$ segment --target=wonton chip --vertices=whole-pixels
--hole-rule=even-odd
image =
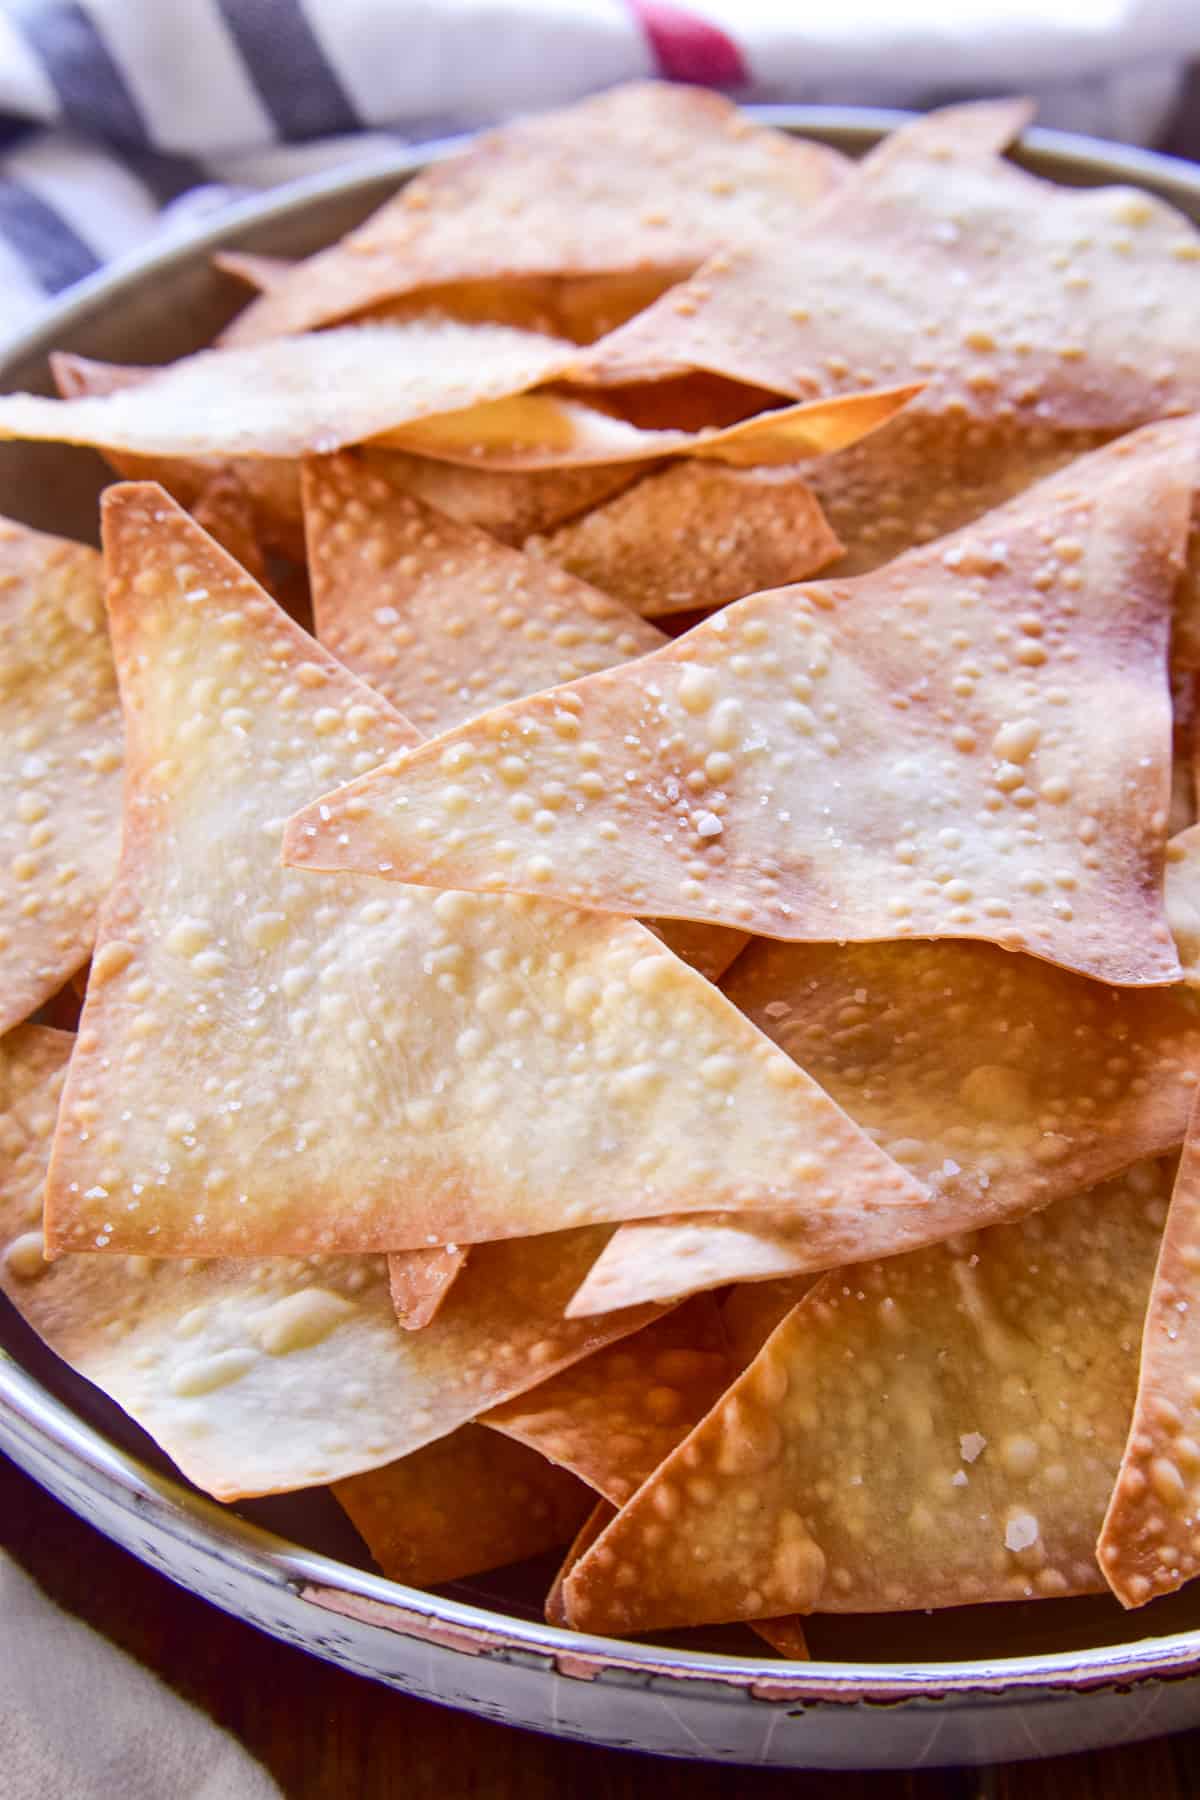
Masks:
[[[716,429],[643,429],[613,413],[556,393],[522,393],[423,418],[380,433],[374,442],[480,468],[514,471],[620,464],[677,456],[701,457],[745,467],[791,464],[799,457],[832,452],[853,444],[895,416],[920,390],[919,384],[904,384],[764,411]]]
[[[594,1493],[569,1473],[523,1445],[469,1423],[453,1433],[396,1462],[335,1483],[332,1491],[367,1544],[384,1576],[399,1582],[426,1588],[510,1564],[554,1548],[571,1539],[594,1507]]]
[[[869,1134],[927,1185],[932,1203],[919,1214],[886,1216],[847,1206],[845,1258],[894,1255],[982,1226],[1010,1220],[1113,1175],[1137,1159],[1171,1150],[1182,1142],[1200,1074],[1200,1021],[1174,991],[1111,989],[1043,962],[974,942],[934,941],[836,946],[755,942],[724,983],[729,997],[823,1086]],[[627,1225],[612,1239],[572,1304],[572,1313],[674,1297],[697,1288],[819,1269],[802,1221],[690,1219]]]
[[[667,276],[689,272],[717,247],[766,233],[802,231],[812,203],[839,183],[850,166],[837,152],[753,125],[725,99],[691,86],[643,83],[618,87],[563,110],[515,121],[476,140],[467,151],[432,165],[340,243],[299,264],[239,321],[229,338],[246,342],[342,320],[382,301],[441,284],[549,275],[596,276],[658,271]]]
[[[783,589],[739,601],[649,657],[503,708],[401,756],[290,822],[285,854],[320,868],[386,872],[393,879],[484,890],[523,891],[611,911],[707,919],[782,939],[831,941],[946,936],[990,939],[1118,984],[1169,982],[1179,974],[1161,896],[1170,771],[1170,710],[1165,673],[1170,604],[1190,512],[1194,431],[1190,424],[1153,427],[1079,461],[965,531],[852,583]],[[573,801],[537,824],[508,804],[511,793],[539,793],[553,782]]]
[[[312,461],[305,467],[304,488],[317,635],[327,648],[429,736],[509,699],[645,653],[666,641],[660,632],[608,596],[495,541],[486,533],[448,518],[405,491],[381,458],[364,463],[350,455]],[[674,951],[713,981],[729,966],[746,941],[745,934],[700,923],[651,922],[651,927]]]
[[[197,457],[142,456],[105,449],[106,460],[123,477],[158,481],[182,505],[192,511],[215,483],[229,483],[241,490],[252,513],[255,538],[270,548],[299,561],[305,554],[299,466],[297,459],[252,457]],[[66,399],[101,397],[139,385],[154,372],[150,369],[105,363],[58,351],[49,359],[59,393]]]
[[[466,1262],[470,1246],[439,1245],[393,1254],[389,1258],[389,1278],[391,1295],[398,1322],[406,1329],[421,1329],[434,1318]]]
[[[482,528],[505,544],[518,547],[531,535],[546,531],[600,503],[642,476],[644,464],[610,464],[572,468],[513,471],[474,468],[397,451],[365,452],[368,467],[382,466],[388,479],[457,521]]]
[[[395,325],[361,325],[234,350],[203,350],[103,393],[61,400],[20,393],[0,396],[0,437],[87,444],[108,452],[188,458],[207,456],[289,458],[331,451],[438,413],[455,414],[552,378],[563,364],[566,346],[556,340],[499,326],[471,326],[429,317]]]
[[[266,585],[266,565],[262,547],[256,532],[253,506],[249,496],[237,476],[231,472],[215,475],[202,490],[190,510],[197,523],[225,549],[260,585]]]
[[[121,714],[104,612],[100,559],[94,549],[0,519],[0,784],[6,797],[0,842],[0,1031],[26,1018],[88,960],[95,934],[97,913],[115,873],[120,829],[122,742]]]
[[[830,529],[810,486],[791,469],[739,470],[694,460],[668,468],[545,538],[531,540],[525,548],[619,598],[640,613],[651,616],[718,605],[757,590],[803,579],[839,556],[843,547]]]
[[[1195,1439],[1200,1397],[1198,1349],[1200,1310],[1197,1305],[1197,1269],[1200,1264],[1200,1141],[1194,1120],[1176,1178],[1142,1339],[1139,1385],[1128,1438],[1097,1547],[1098,1561],[1112,1591],[1125,1607],[1135,1607],[1179,1587],[1200,1573],[1200,1450]]]
[[[577,1629],[616,1633],[766,1616],[785,1611],[870,1612],[939,1607],[1095,1591],[1104,1585],[1093,1552],[1133,1404],[1140,1333],[1160,1238],[1167,1174],[1158,1164],[1141,1163],[1118,1182],[1084,1192],[1029,1219],[902,1257],[828,1275],[783,1321],[746,1372],[580,1560],[563,1585],[567,1611]]]
[[[711,1407],[733,1376],[719,1315],[710,1297],[701,1295],[616,1345],[583,1360],[525,1395],[482,1414],[480,1422],[520,1441],[576,1474],[612,1503],[622,1505]]]
[[[1183,214],[1147,193],[1119,187],[1086,190],[1044,182],[972,143],[957,150],[936,141],[936,125],[924,120],[887,141],[793,233],[723,253],[579,358],[571,378],[623,384],[702,369],[797,399],[840,394],[909,379],[929,382],[918,409],[938,413],[956,406],[975,418],[1009,418],[1014,411],[1061,428],[1119,430],[1200,406],[1200,350],[1194,329],[1200,233]]]
[[[56,1146],[47,1204],[50,1247],[184,1255],[394,1250],[528,1234],[667,1211],[775,1206],[823,1212],[844,1189],[903,1205],[923,1205],[924,1192],[717,991],[636,925],[547,905],[300,874],[278,863],[285,814],[336,778],[375,764],[414,736],[407,723],[302,632],[158,488],[111,488],[104,503],[110,615],[126,713],[130,768],[122,865],[104,919]]]
[[[434,736],[492,706],[624,661],[662,645],[663,635],[618,601],[555,568],[496,542],[484,532],[446,517],[406,492],[379,466],[365,467],[349,455],[309,461],[304,469],[304,498],[317,636],[341,662],[381,691],[426,736]]]
[[[189,1261],[75,1256],[43,1261],[39,1193],[53,1123],[60,1047],[35,1041],[64,1035],[25,1027],[0,1044],[0,1091],[8,1095],[2,1124],[10,1150],[0,1187],[0,1288],[57,1354],[121,1405],[197,1485],[223,1500],[312,1486],[392,1462],[446,1435],[494,1402],[514,1394],[646,1321],[648,1308],[582,1330],[561,1317],[564,1301],[604,1238],[595,1228],[524,1243],[482,1245],[438,1318],[420,1332],[402,1332],[394,1319],[383,1258],[348,1257]],[[39,1089],[31,1089],[26,1064],[51,1064]]]

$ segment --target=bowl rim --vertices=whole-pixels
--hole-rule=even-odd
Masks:
[[[47,1460],[75,1481],[100,1487],[125,1511],[241,1572],[369,1625],[511,1661],[546,1663],[578,1677],[659,1678],[758,1699],[816,1704],[927,1700],[964,1705],[985,1695],[992,1704],[1021,1703],[1034,1693],[1073,1692],[1195,1675],[1200,1669],[1200,1627],[1129,1642],[1071,1650],[933,1662],[771,1661],[576,1633],[394,1582],[272,1533],[121,1449],[55,1397],[7,1351],[0,1348],[0,1447],[35,1476]],[[9,387],[11,371],[61,345],[77,325],[176,263],[235,245],[270,224],[294,219],[322,200],[345,197],[386,180],[402,180],[469,143],[470,133],[380,152],[233,204],[203,223],[168,229],[149,246],[121,256],[50,302],[25,327],[0,343],[0,392]],[[1088,182],[1132,181],[1200,214],[1200,169],[1161,153],[1034,127],[1021,134],[1019,149],[1032,160],[1072,170]],[[914,114],[879,108],[773,105],[744,109],[761,123],[861,151]]]

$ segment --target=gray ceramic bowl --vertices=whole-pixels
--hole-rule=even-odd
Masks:
[[[1012,1759],[1125,1742],[1200,1722],[1200,1593],[1186,1591],[1131,1617],[1103,1598],[914,1615],[812,1621],[812,1663],[768,1661],[759,1642],[738,1628],[659,1644],[621,1643],[551,1630],[538,1617],[548,1571],[528,1566],[431,1594],[400,1587],[370,1572],[360,1544],[327,1495],[309,1493],[227,1510],[191,1491],[128,1419],[48,1354],[0,1300],[0,1447],[68,1505],[167,1576],[276,1636],[407,1692],[567,1736],[672,1755],[766,1765],[862,1768]],[[205,345],[245,296],[209,265],[219,246],[280,255],[306,254],[356,224],[441,146],[300,184],[226,213],[204,233],[167,242],[78,286],[0,359],[0,388],[51,391],[46,356],[55,347],[127,363],[163,361]],[[65,534],[95,538],[97,492],[109,476],[97,457],[63,447],[0,445],[0,511]],[[1163,158],[1054,134],[1030,132],[1021,159],[1038,172],[1072,183],[1138,182],[1200,218],[1200,172]],[[895,114],[771,108],[770,121],[858,153],[897,121]]]

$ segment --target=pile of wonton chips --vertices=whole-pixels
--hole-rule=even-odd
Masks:
[[[219,343],[160,370],[55,359],[61,398],[0,396],[0,435],[95,445],[126,479],[103,496],[102,552],[0,525],[0,721],[8,795],[0,907],[0,1287],[51,1347],[147,1428],[187,1478],[224,1501],[329,1484],[385,1574],[427,1586],[557,1552],[545,1607],[553,1623],[613,1635],[742,1622],[783,1656],[804,1657],[806,1614],[907,1611],[1104,1592],[1137,1607],[1200,1571],[1200,825],[1195,818],[1200,233],[1145,193],[1053,188],[1003,157],[1029,111],[1007,100],[936,113],[896,132],[859,164],[752,123],[715,95],[638,85],[494,133],[409,185],[354,234],[301,265],[227,258],[257,294]]]

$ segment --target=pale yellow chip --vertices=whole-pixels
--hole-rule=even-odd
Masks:
[[[1023,416],[1061,428],[1118,430],[1200,406],[1200,351],[1194,329],[1200,235],[1190,219],[1150,194],[1121,187],[1082,189],[1042,181],[995,155],[986,135],[957,147],[939,137],[936,117],[897,132],[809,217],[804,229],[713,257],[692,277],[580,356],[571,378],[621,384],[703,369],[795,399],[837,395],[907,379],[929,382],[918,407],[935,413],[957,408],[980,420]]]
[[[714,248],[764,233],[801,231],[810,205],[842,180],[850,165],[832,150],[753,125],[728,100],[695,87],[642,82],[612,89],[563,110],[517,120],[478,139],[462,154],[435,163],[340,243],[301,263],[240,319],[228,336],[252,341],[349,317],[384,300],[442,284],[561,275],[582,276],[659,271],[667,277],[694,269]]]
[[[125,478],[158,481],[183,505],[192,511],[215,483],[230,483],[244,494],[252,515],[255,538],[271,549],[298,561],[305,555],[299,463],[295,458],[142,456],[105,448],[107,462]],[[53,352],[49,361],[59,392],[65,399],[98,398],[139,385],[154,373],[151,369],[99,362],[68,353]]]
[[[454,521],[408,492],[408,471],[393,472],[382,453],[368,460],[349,455],[310,461],[305,467],[304,488],[316,632],[330,651],[402,712],[424,736],[432,736],[499,703],[648,652],[666,642],[662,633],[614,599],[501,543],[472,525]],[[715,981],[746,943],[745,933],[688,921],[651,921],[651,927],[675,953]],[[535,805],[525,794],[511,798],[512,808]],[[560,796],[549,795],[547,805],[562,804]]]
[[[543,1553],[569,1541],[595,1506],[593,1492],[565,1470],[513,1440],[471,1424],[389,1465],[335,1482],[333,1490],[385,1577],[425,1588],[497,1568]]]
[[[716,1305],[704,1294],[655,1321],[627,1339],[580,1362],[523,1396],[480,1415],[482,1423],[521,1442],[574,1473],[612,1503],[622,1505],[711,1407],[734,1375]]]
[[[199,1255],[394,1250],[539,1233],[606,1220],[724,1206],[826,1212],[846,1187],[885,1203],[921,1206],[925,1193],[712,986],[663,949],[641,926],[537,903],[408,889],[371,879],[331,880],[279,864],[285,814],[330,784],[413,740],[408,724],[294,625],[157,487],[110,488],[104,505],[110,612],[132,747],[123,856],[95,958],[48,1191],[51,1248]]]
[[[554,377],[571,347],[553,339],[500,326],[471,325],[430,317],[393,325],[363,325],[263,343],[243,349],[201,351],[102,394],[59,400],[21,393],[0,396],[0,437],[88,444],[108,452],[187,458],[207,456],[289,458],[335,450],[439,413],[456,414]]]
[[[1197,1247],[1200,1242],[1200,1144],[1194,1120],[1176,1178],[1145,1323],[1137,1397],[1121,1462],[1097,1546],[1098,1561],[1112,1591],[1125,1607],[1135,1607],[1179,1587],[1199,1574],[1200,1447],[1196,1442],[1200,1387],[1198,1362]]]
[[[941,936],[989,939],[1117,984],[1160,983],[1179,976],[1161,896],[1171,757],[1166,661],[1172,587],[1181,562],[1191,500],[1194,427],[1188,422],[1150,428],[1078,461],[964,531],[854,582],[783,589],[739,601],[649,657],[502,708],[406,754],[309,810],[290,827],[287,854],[326,869],[381,870],[397,879],[490,891],[525,891],[609,911],[706,919],[782,939],[832,941]],[[520,817],[509,797],[553,784],[572,800],[547,820]]]
[[[796,1611],[877,1612],[1093,1592],[1104,1584],[1093,1552],[1133,1405],[1140,1335],[1162,1228],[1170,1171],[1144,1162],[1118,1181],[1086,1192],[1028,1219],[890,1261],[849,1268],[827,1276],[775,1331],[748,1370],[579,1561],[563,1585],[568,1616],[579,1629],[617,1634]]]
[[[828,1091],[869,1134],[926,1185],[932,1204],[918,1214],[864,1212],[848,1194],[845,1214],[847,1257],[891,1255],[1021,1215],[1116,1174],[1137,1159],[1166,1152],[1182,1142],[1200,1076],[1200,1021],[1176,991],[1113,989],[1035,959],[982,944],[936,941],[835,946],[755,942],[723,984],[730,998]],[[610,1241],[571,1307],[580,1314],[652,1298],[661,1301],[703,1287],[819,1269],[801,1221],[692,1218],[627,1225]]]
[[[385,468],[346,456],[310,460],[304,471],[305,514],[317,636],[340,661],[380,691],[428,738],[498,704],[628,660],[662,645],[664,636],[616,599],[431,508],[389,478]]]
[[[531,539],[525,548],[615,596],[648,617],[714,606],[762,589],[806,578],[837,558],[843,548],[826,521],[812,489],[794,469],[739,470],[693,459],[662,471],[546,537]]]
[[[89,1255],[43,1260],[42,1187],[72,1036],[40,1027],[21,1027],[0,1041],[0,1287],[52,1350],[123,1406],[195,1483],[222,1499],[315,1485],[391,1461],[445,1435],[479,1412],[648,1322],[650,1309],[634,1309],[619,1320],[581,1325],[563,1319],[564,1303],[605,1238],[603,1228],[560,1233],[531,1242],[480,1246],[440,1316],[419,1333],[402,1332],[395,1322],[383,1257],[187,1261]]]
[[[0,824],[0,1032],[19,1022],[52,996],[88,958],[95,935],[97,915],[115,873],[120,833],[122,742],[121,714],[105,619],[99,555],[92,549],[0,518],[0,785],[5,797]]]

